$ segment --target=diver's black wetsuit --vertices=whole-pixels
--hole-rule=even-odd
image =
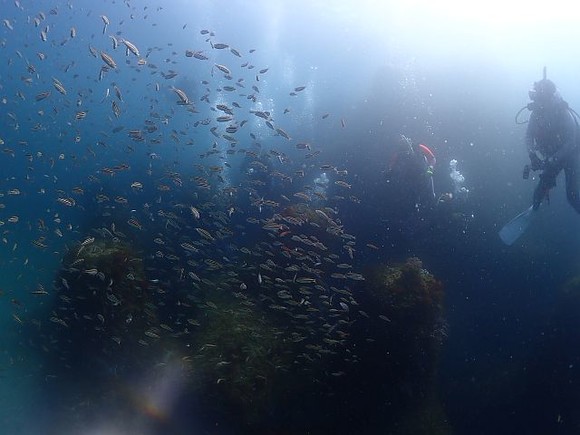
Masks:
[[[539,183],[534,192],[534,209],[537,209],[549,190],[555,186],[555,180],[559,172],[564,169],[566,180],[566,191],[568,201],[576,211],[580,214],[580,201],[578,180],[579,148],[577,142],[578,138],[577,125],[566,103],[556,93],[550,102],[535,107],[531,114],[526,133],[526,143],[532,164],[532,169],[543,169]],[[543,164],[536,155],[536,151],[541,153],[545,159]]]
[[[392,190],[391,200],[398,204],[397,205],[405,214],[418,209],[429,208],[435,201],[433,190],[432,177],[428,170],[429,167],[424,156],[418,151],[413,153],[405,152],[398,153],[393,160],[396,160],[387,173],[387,180]]]

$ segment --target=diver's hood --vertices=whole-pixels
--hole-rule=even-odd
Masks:
[[[550,80],[544,78],[541,80],[534,83],[533,89],[529,91],[529,96],[532,101],[537,102],[546,102],[551,100],[558,96],[561,101],[561,96],[557,93],[557,89],[555,84]]]

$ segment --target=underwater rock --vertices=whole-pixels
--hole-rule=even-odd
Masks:
[[[206,310],[206,315],[201,327],[193,337],[194,343],[193,347],[199,350],[192,360],[192,380],[194,389],[203,391],[205,397],[214,399],[216,405],[235,409],[246,422],[256,420],[264,413],[267,406],[276,399],[274,391],[291,364],[291,345],[280,339],[278,329],[264,314],[253,309],[240,307],[237,303],[229,301],[218,302],[215,309]]]
[[[153,300],[153,291],[145,277],[142,259],[129,243],[116,238],[98,239],[90,237],[69,250],[63,261],[63,266],[56,280],[58,295],[56,305],[50,315],[50,320],[56,329],[53,333],[55,350],[61,363],[76,373],[83,373],[83,378],[106,378],[132,372],[144,353],[150,353],[149,346],[161,335],[156,305]]]
[[[320,408],[306,406],[305,402],[317,403],[329,393],[329,378],[337,379],[332,360],[344,355],[342,345],[329,339],[327,332],[316,329],[318,325],[307,317],[301,317],[294,322],[294,313],[277,305],[277,309],[272,309],[271,297],[251,286],[242,292],[232,294],[225,290],[233,279],[226,274],[217,273],[212,279],[215,287],[198,289],[197,296],[187,298],[198,311],[192,315],[196,320],[191,322],[191,334],[184,338],[190,349],[188,380],[188,394],[204,399],[199,408],[191,412],[217,416],[216,421],[229,421],[239,428],[245,428],[243,433],[267,433],[273,427],[284,428],[294,433],[301,433],[306,430],[313,418],[318,418]],[[259,291],[259,298],[253,299],[253,291]],[[199,399],[190,402],[200,403]]]
[[[390,319],[394,326],[403,322],[411,329],[405,329],[405,335],[421,338],[431,337],[443,312],[443,286],[435,277],[422,267],[422,262],[417,258],[408,258],[405,263],[397,265],[390,265],[379,267],[371,273],[368,288],[371,294],[375,309]]]
[[[443,409],[438,402],[435,385],[435,381],[441,345],[447,328],[443,315],[444,290],[441,282],[425,269],[418,258],[410,258],[401,264],[383,265],[376,267],[365,274],[367,278],[365,286],[366,298],[359,298],[360,306],[368,315],[368,321],[365,327],[358,326],[355,336],[361,347],[363,333],[367,338],[366,348],[358,348],[361,365],[360,370],[364,377],[375,379],[375,384],[369,383],[365,395],[369,397],[376,396],[376,401],[385,405],[377,405],[377,409],[372,411],[375,415],[369,415],[369,420],[376,420],[375,426],[397,428],[408,426],[408,422],[436,414],[441,421],[441,426],[430,421],[429,425],[445,427]],[[437,413],[431,413],[431,409],[438,409]]]

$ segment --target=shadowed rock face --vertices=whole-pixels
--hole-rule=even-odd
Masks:
[[[159,335],[157,309],[152,299],[153,291],[145,277],[142,260],[128,243],[114,239],[98,239],[89,243],[77,245],[70,250],[63,261],[64,266],[56,280],[58,287],[58,299],[51,319],[56,328],[53,332],[59,346],[55,346],[60,362],[75,372],[85,372],[82,379],[103,380],[114,374],[130,373],[139,362],[144,353],[150,353],[146,348],[155,343],[155,336]]]
[[[436,391],[436,376],[441,346],[447,328],[443,315],[443,305],[444,293],[442,283],[424,268],[419,258],[410,258],[403,263],[376,266],[364,274],[367,278],[364,287],[365,297],[358,299],[361,308],[369,316],[365,325],[353,326],[353,340],[359,344],[360,374],[367,402],[376,402],[376,408],[369,413],[370,428],[391,428],[392,433],[449,433],[450,429],[445,421],[445,415]]]
[[[232,276],[217,270],[209,281],[192,289],[188,281],[160,284],[147,278],[142,259],[129,243],[115,239],[100,238],[85,245],[78,245],[67,254],[57,281],[60,285],[51,328],[55,347],[49,367],[59,367],[59,377],[70,380],[59,385],[69,397],[78,397],[77,392],[91,391],[91,397],[81,397],[83,403],[116,404],[119,415],[136,413],[147,420],[152,418],[162,425],[171,420],[169,412],[160,405],[147,405],[155,385],[171,380],[174,421],[188,421],[191,415],[205,415],[246,429],[248,433],[282,427],[299,431],[318,426],[320,433],[351,428],[397,428],[398,433],[446,433],[443,410],[433,387],[441,341],[445,333],[442,284],[414,257],[404,263],[379,266],[365,274],[366,280],[351,280],[343,289],[337,288],[302,306],[300,297],[293,302],[304,314],[284,308],[291,295],[308,295],[312,288],[289,279],[278,282],[280,291],[272,293],[255,282],[255,274]],[[343,407],[349,423],[340,423],[331,417]],[[163,308],[172,299],[179,301],[170,311]],[[127,402],[128,395],[141,398],[133,402]],[[240,290],[240,282],[251,283],[246,287]],[[369,407],[369,397],[377,405]]]

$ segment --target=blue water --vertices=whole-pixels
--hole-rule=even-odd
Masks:
[[[522,30],[503,40],[499,32],[455,22],[442,28],[416,11],[403,16],[395,3],[245,1],[0,1],[0,150],[0,327],[0,432],[5,434],[376,433],[405,434],[579,434],[578,278],[580,221],[565,199],[562,178],[527,232],[511,247],[503,246],[497,234],[502,225],[528,207],[536,180],[522,180],[525,126],[514,123],[514,114],[527,103],[527,91],[544,66],[572,107],[580,107],[576,75],[578,60],[561,57],[577,38],[567,35],[555,51],[550,26]],[[388,327],[373,309],[371,271],[415,257],[443,284],[444,302],[432,330],[420,331],[434,347],[408,344],[418,337],[403,334],[426,321],[421,317]],[[416,208],[411,197],[388,182],[388,171],[402,135],[431,147],[437,159],[433,177],[436,197],[454,190],[448,161],[456,159],[470,194],[430,207]],[[127,243],[100,279],[73,262],[102,241],[114,243]],[[309,216],[299,226],[282,219],[299,216],[297,192],[308,195]],[[364,274],[365,281],[330,276],[344,271]],[[140,295],[122,294],[118,305],[112,297],[124,284]],[[219,121],[221,103],[233,111],[230,119]],[[126,51],[123,38],[138,46],[138,55]],[[113,57],[117,67],[106,67],[101,51]],[[180,104],[176,89],[186,92],[188,104]],[[298,293],[300,274],[310,279]],[[61,82],[66,92],[58,92],[53,79]],[[410,180],[397,180],[404,190]]]

